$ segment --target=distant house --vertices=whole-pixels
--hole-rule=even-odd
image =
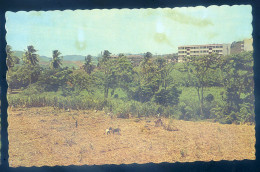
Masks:
[[[179,62],[178,61],[178,53],[174,53],[172,54],[167,54],[166,57],[167,63]]]
[[[144,57],[143,55],[128,55],[126,56],[128,60],[129,59],[132,63],[134,66],[138,66],[140,64]]]

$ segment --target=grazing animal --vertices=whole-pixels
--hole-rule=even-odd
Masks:
[[[108,128],[110,129],[106,129],[105,132],[106,135],[111,134],[113,132],[113,128],[111,127]]]
[[[162,122],[161,118],[159,119],[153,122],[155,122],[155,127],[163,126],[163,122]]]
[[[110,130],[108,129],[106,129],[105,132],[106,135],[110,134]]]
[[[120,135],[122,135],[120,133],[121,129],[119,128],[115,128],[117,129],[113,129],[112,131],[114,135],[116,132]]]

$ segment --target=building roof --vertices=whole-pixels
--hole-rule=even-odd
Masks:
[[[200,45],[188,45],[178,46],[181,47],[189,47],[202,46],[215,46],[224,45],[222,44],[202,44]]]

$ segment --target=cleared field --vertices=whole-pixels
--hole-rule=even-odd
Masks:
[[[9,125],[8,129],[9,135],[9,163],[11,167],[23,166],[30,167],[28,166],[85,165],[118,164],[145,163],[176,162],[209,161],[255,159],[255,126],[249,125],[226,125],[208,122],[196,122],[176,120],[172,120],[172,124],[178,131],[168,131],[163,129],[163,127],[154,127],[154,119],[127,119],[111,118],[101,111],[96,112],[92,111],[72,111],[68,112],[61,110],[56,110],[51,107],[44,108],[33,108],[9,109],[8,118]],[[109,135],[105,135],[105,129],[111,127],[115,128],[119,126],[121,129],[121,135],[115,134]],[[164,123],[168,123],[170,119],[162,119]]]

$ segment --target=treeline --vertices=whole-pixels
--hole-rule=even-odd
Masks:
[[[33,46],[28,46],[21,62],[15,58],[10,46],[7,46],[7,63],[9,70],[7,76],[10,94],[8,98],[10,106],[19,107],[33,107],[52,106],[65,109],[69,108],[74,109],[95,109],[104,110],[123,117],[126,114],[130,113],[139,117],[161,114],[161,115],[178,119],[191,120],[202,120],[209,119],[223,123],[237,123],[254,122],[253,67],[253,61],[252,52],[243,52],[239,54],[227,56],[220,56],[216,54],[198,57],[191,57],[187,58],[185,63],[168,63],[167,59],[163,57],[155,57],[149,52],[145,53],[142,62],[137,66],[133,65],[125,55],[121,54],[116,58],[112,58],[110,51],[106,50],[99,59],[97,66],[92,63],[92,56],[88,55],[85,59],[85,62],[81,69],[62,67],[62,60],[61,53],[57,50],[53,50],[53,58],[48,67],[40,66],[37,53]],[[196,101],[191,101],[189,95],[183,96],[186,89],[196,91]],[[12,94],[13,89],[23,90],[16,94]],[[221,98],[217,98],[216,94],[220,95]],[[216,90],[222,90],[216,93]]]

